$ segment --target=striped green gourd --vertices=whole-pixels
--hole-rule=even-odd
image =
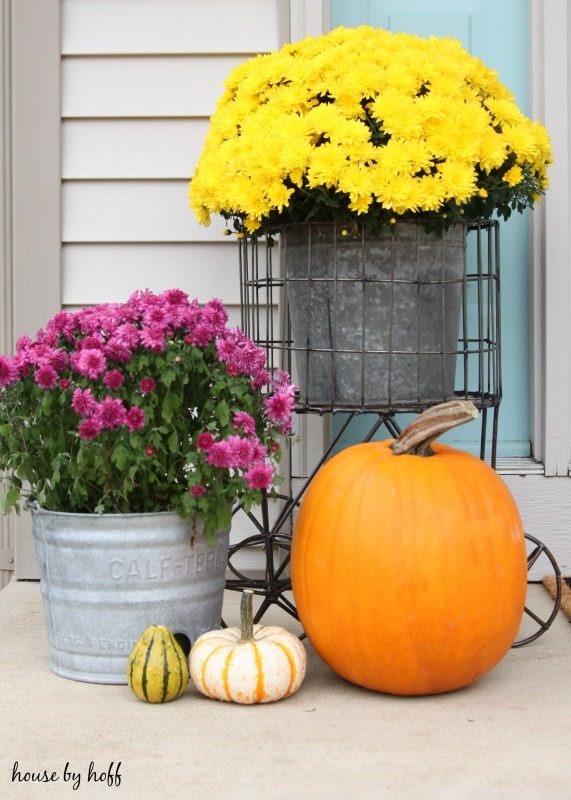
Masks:
[[[165,626],[150,625],[142,634],[129,656],[127,670],[128,685],[138,698],[149,703],[164,703],[175,699],[181,695],[190,679],[187,659],[181,647],[170,630]]]

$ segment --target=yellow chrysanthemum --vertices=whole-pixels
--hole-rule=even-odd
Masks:
[[[464,203],[472,197],[476,191],[477,176],[474,167],[468,163],[463,161],[455,161],[450,159],[440,165],[438,169],[441,176],[446,196],[460,204]]]
[[[382,208],[394,214],[448,213],[460,206],[486,199],[487,187],[494,187],[493,199],[504,209],[516,192],[520,204],[531,205],[547,184],[546,169],[553,159],[549,139],[544,127],[527,119],[519,110],[510,91],[500,83],[498,76],[452,38],[425,38],[363,26],[358,28],[338,28],[325,35],[291,43],[274,53],[256,56],[237,66],[227,78],[223,94],[217,105],[188,194],[200,223],[207,224],[212,213],[239,216],[248,231],[259,230],[269,218],[287,221],[300,202],[313,213],[337,207],[362,218]],[[328,202],[327,193],[341,195],[340,201]],[[507,158],[513,166],[500,180]],[[310,202],[326,204],[312,211]]]
[[[519,184],[523,178],[523,173],[519,165],[514,165],[503,175],[503,179],[507,184],[511,186],[515,186]]]
[[[520,124],[504,126],[502,132],[509,148],[515,152],[519,162],[533,162],[537,156],[539,151],[533,126],[525,121]]]
[[[307,174],[307,182],[309,187],[316,187],[322,185],[328,187],[336,187],[340,178],[348,163],[348,157],[345,149],[337,145],[330,143],[326,143],[319,147],[314,149],[310,161],[310,165]]]

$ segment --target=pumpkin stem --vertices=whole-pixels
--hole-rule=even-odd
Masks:
[[[429,456],[434,454],[431,444],[438,436],[455,427],[477,418],[479,413],[473,402],[462,400],[454,400],[429,408],[423,412],[405,428],[391,446],[395,455],[408,454],[424,456]]]
[[[241,605],[240,609],[241,619],[241,641],[249,641],[253,639],[253,590],[243,590],[241,598]]]

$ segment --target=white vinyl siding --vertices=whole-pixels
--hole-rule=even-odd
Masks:
[[[209,124],[207,118],[183,118],[179,119],[64,119],[62,130],[63,178],[69,180],[102,179],[144,179],[151,175],[158,179],[186,179],[198,159]]]
[[[198,225],[188,203],[188,182],[201,150],[211,115],[230,70],[247,57],[279,48],[287,35],[283,3],[276,0],[62,0],[61,68],[62,110],[62,306],[70,308],[93,303],[122,301],[138,287],[159,291],[176,285],[203,302],[217,295],[228,305],[232,323],[239,323],[238,255],[235,240],[223,237],[224,221],[218,218],[208,228]]]
[[[235,65],[257,53],[275,51],[289,36],[289,3],[278,0],[16,0],[18,30],[23,29],[24,17],[35,38],[24,31],[17,68],[21,71],[37,52],[54,63],[44,80],[62,89],[55,103],[50,92],[39,103],[28,85],[41,85],[34,72],[34,82],[18,80],[19,153],[18,194],[27,211],[27,227],[21,226],[15,242],[16,256],[22,251],[31,265],[25,274],[20,256],[13,267],[22,278],[35,267],[35,280],[49,291],[29,294],[24,303],[15,302],[15,335],[34,333],[60,306],[71,310],[100,302],[122,302],[136,289],[162,290],[177,286],[203,302],[217,296],[227,305],[232,326],[240,324],[240,296],[236,239],[223,236],[224,223],[219,218],[208,228],[199,226],[188,204],[188,183],[202,148],[209,121],[228,74]],[[16,577],[33,579],[37,574],[28,514],[17,519]],[[32,231],[44,230],[49,219],[54,246],[49,271],[38,257],[28,258]],[[30,194],[29,170],[38,161],[49,166],[50,192]],[[54,118],[50,152],[40,149],[42,119],[37,116],[48,102]],[[0,585],[5,579],[12,538],[9,526],[0,524]],[[45,15],[53,21],[54,35],[45,43],[40,37]],[[34,225],[30,200],[43,205],[49,198],[48,215],[43,207]],[[244,518],[233,526],[233,542],[246,534]],[[248,568],[250,555],[243,552],[240,567]],[[30,104],[26,117],[20,110],[22,99]],[[36,137],[24,153],[29,137]],[[33,178],[39,183],[37,166]],[[30,122],[24,130],[21,120]]]
[[[66,55],[74,54],[161,53],[168,54],[191,53],[253,53],[276,49],[284,42],[280,33],[280,5],[272,0],[62,0],[63,23],[62,34],[62,52]]]

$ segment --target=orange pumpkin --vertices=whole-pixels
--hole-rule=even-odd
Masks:
[[[491,468],[476,457],[442,444],[430,445],[436,435],[479,414],[472,404],[456,400],[423,413],[397,440],[362,444],[347,448],[324,465],[309,486],[296,521],[292,543],[291,576],[297,611],[308,637],[323,660],[343,678],[373,690],[402,695],[430,694],[454,690],[472,683],[496,665],[514,642],[524,609],[527,575],[525,540],[518,510],[505,484]]]

